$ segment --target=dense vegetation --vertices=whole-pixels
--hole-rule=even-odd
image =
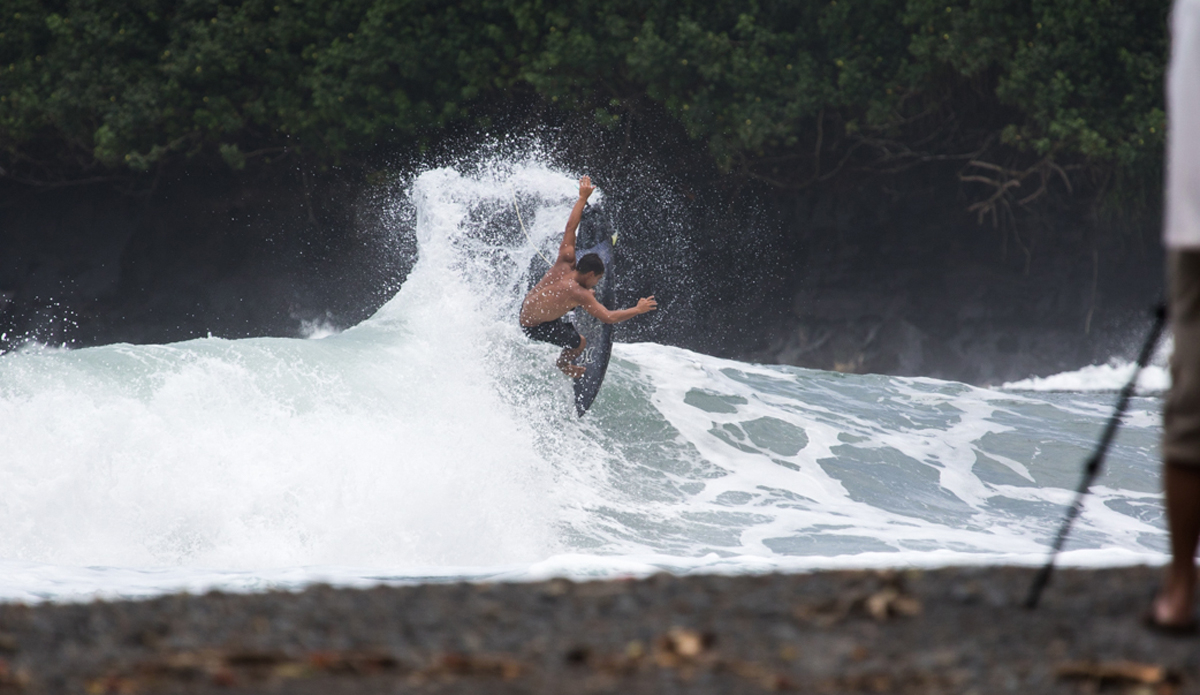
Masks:
[[[718,167],[787,188],[880,172],[898,172],[929,162],[958,162],[960,179],[975,184],[980,216],[1037,199],[1047,188],[1087,185],[1098,195],[1129,201],[1159,185],[1164,124],[1162,85],[1167,49],[1168,0],[765,0],[734,5],[703,0],[462,0],[454,3],[414,0],[6,0],[0,19],[0,165],[9,179],[39,184],[149,170],[178,158],[219,155],[235,169],[286,150],[323,164],[356,159],[381,144],[404,146],[436,138],[447,126],[479,119],[516,95],[534,96],[549,105],[588,114],[609,127],[629,127],[647,108],[664,110],[707,148]]]

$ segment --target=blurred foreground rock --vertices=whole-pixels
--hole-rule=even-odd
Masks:
[[[67,605],[0,605],[0,691],[29,693],[639,693],[753,693],[758,692],[885,693],[1175,693],[1200,692],[1200,640],[1159,637],[1137,622],[1160,571],[1149,568],[1059,572],[1036,612],[1019,607],[1034,571],[1007,567],[900,572],[825,572],[809,575],[654,577],[648,579],[577,583],[561,580],[530,584],[459,584],[349,590],[315,587],[300,593],[177,595],[146,601]]]

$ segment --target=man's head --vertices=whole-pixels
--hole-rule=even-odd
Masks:
[[[604,265],[602,260],[598,254],[593,253],[589,253],[578,259],[576,263],[576,279],[581,285],[587,289],[593,289],[600,281],[604,273]]]

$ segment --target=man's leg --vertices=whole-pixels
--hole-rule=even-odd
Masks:
[[[1163,483],[1172,557],[1161,589],[1152,606],[1152,618],[1159,626],[1172,627],[1185,626],[1193,622],[1193,607],[1196,582],[1195,556],[1200,535],[1200,252],[1172,250],[1168,252],[1168,281],[1174,347],[1170,367],[1172,386],[1164,402]]]
[[[556,366],[567,375],[572,378],[580,378],[587,370],[582,366],[571,364],[572,361],[581,355],[586,345],[586,337],[580,334],[580,344],[575,348],[564,348],[556,362]]]
[[[1172,465],[1169,461],[1164,467],[1164,482],[1168,525],[1170,534],[1172,561],[1168,567],[1164,584],[1153,605],[1154,621],[1163,626],[1184,626],[1193,623],[1193,604],[1196,580],[1195,558],[1200,536],[1200,467],[1183,465]]]

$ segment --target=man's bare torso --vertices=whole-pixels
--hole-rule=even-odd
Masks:
[[[525,297],[520,314],[520,326],[531,327],[549,321],[557,320],[573,309],[581,304],[579,293],[586,290],[575,280],[572,263],[557,262]]]

